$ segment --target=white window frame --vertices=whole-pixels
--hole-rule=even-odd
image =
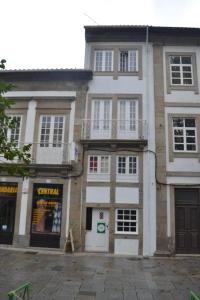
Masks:
[[[94,71],[97,72],[113,72],[113,50],[108,50],[104,49],[106,50],[95,50],[94,53]],[[102,60],[100,65],[98,67],[97,64],[97,55],[100,54],[102,55]],[[108,63],[107,59],[107,55],[111,55],[111,63],[107,64]]]
[[[63,115],[50,115],[46,114],[48,115],[41,115],[40,117],[40,121],[39,140],[39,144],[40,148],[50,148],[48,147],[57,148],[62,148],[63,146],[64,133],[65,125],[65,116]],[[49,136],[47,140],[42,140],[42,135],[46,136],[45,135],[47,134],[42,134],[42,129],[43,120],[44,117],[49,118],[50,118],[50,123],[49,132],[48,136]],[[57,117],[61,117],[63,118],[62,127],[62,135],[61,140],[57,140],[57,137],[56,140],[54,138],[61,134],[59,134],[55,133],[55,130],[59,129],[55,127],[56,122],[55,122]]]
[[[16,118],[20,118],[19,131],[18,135],[18,139],[14,138],[15,139],[12,139],[12,135],[16,136],[16,128],[8,129],[7,138],[8,136],[8,141],[14,141],[16,143],[16,147],[19,147],[20,145],[21,140],[21,136],[22,120],[22,115],[10,115],[8,116],[12,119]]]
[[[118,119],[117,134],[118,138],[123,139],[138,139],[138,100],[134,99],[119,99],[118,102]],[[132,117],[130,113],[131,111],[131,104],[134,105],[134,110],[132,113]],[[124,115],[123,119],[122,117],[123,113]]]
[[[118,67],[118,72],[126,73],[133,72],[131,73],[138,72],[138,50],[136,49],[121,49],[119,50]],[[125,66],[124,69],[121,69],[121,56],[122,52],[127,52],[128,56],[127,66],[127,70]],[[133,62],[131,60],[131,56],[133,55],[133,53],[135,58]],[[132,65],[134,65],[134,67],[132,70]]]
[[[110,162],[111,160],[110,155],[104,154],[106,155],[97,155],[93,154],[95,155],[89,155],[88,158],[88,166],[87,177],[87,181],[93,181],[108,182],[110,179]],[[90,158],[92,157],[97,157],[97,172],[91,172],[90,169]],[[107,162],[108,160],[107,168],[107,172],[102,172],[102,165],[103,157],[107,157],[108,158]]]
[[[170,82],[172,86],[193,86],[194,84],[192,60],[192,57],[193,56],[185,54],[187,55],[171,55],[169,56],[170,72]],[[182,62],[182,58],[185,57],[189,57],[191,60],[191,64],[183,64]],[[179,57],[180,59],[180,63],[171,63],[171,57]],[[184,78],[183,74],[187,74],[185,73],[190,73],[191,75],[191,77],[189,78]],[[184,79],[185,80],[190,78],[192,83],[184,83]],[[180,77],[173,77],[173,73],[180,73]],[[173,79],[180,79],[180,83],[173,83]],[[188,67],[192,69],[189,71],[184,71],[184,67]],[[179,69],[173,71],[172,69],[174,67]]]
[[[131,209],[121,208],[117,208],[115,212],[115,233],[118,234],[135,235],[139,234],[138,233],[138,209]],[[124,217],[125,210],[126,211],[130,211],[128,212],[134,211],[136,212],[136,216],[135,220],[127,219],[127,220],[123,218],[124,219],[119,219],[119,214],[118,216],[119,211],[123,211],[122,216]],[[132,223],[136,223],[135,226],[135,231],[119,231],[118,229],[118,225],[119,223],[123,223],[124,224],[120,226],[123,227],[124,227],[125,223]],[[128,228],[130,229],[130,225],[128,224],[127,227]]]
[[[172,120],[173,138],[173,150],[174,152],[189,153],[195,153],[197,152],[197,128],[196,119],[192,117],[173,117]],[[195,121],[195,127],[189,127],[185,126],[185,120],[187,119],[191,119]],[[175,119],[179,119],[183,120],[183,126],[174,126],[174,124],[173,123]],[[177,144],[181,144],[185,147],[184,148],[183,150],[179,150],[175,149],[175,145]],[[188,143],[187,142],[187,137],[194,137],[195,139],[195,143]],[[196,150],[187,150],[187,145],[191,145],[190,144],[194,145],[195,144],[196,148]],[[193,130],[195,134],[194,136],[187,136],[187,131],[189,130]],[[178,137],[183,138],[183,143],[179,142],[175,142],[175,138],[177,137],[178,139]],[[182,130],[183,134],[181,135],[176,135],[175,132],[177,130]]]
[[[91,138],[111,138],[112,112],[112,100],[108,99],[93,99],[92,101],[91,120]],[[97,110],[98,107],[98,112]]]
[[[139,178],[138,173],[139,172],[138,163],[139,160],[137,155],[118,155],[116,158],[116,181],[119,182],[138,182]],[[129,163],[130,157],[132,157],[136,159],[136,173],[133,173],[133,174],[129,172]],[[119,157],[121,157],[125,158],[125,173],[119,173]]]

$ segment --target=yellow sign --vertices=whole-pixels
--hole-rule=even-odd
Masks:
[[[13,186],[15,187],[11,186],[0,186],[0,193],[17,193],[17,187]]]
[[[51,188],[37,188],[37,191],[38,195],[45,195],[43,194],[50,195],[59,195],[59,189],[55,188],[57,189]]]

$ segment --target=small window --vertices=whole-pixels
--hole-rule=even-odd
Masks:
[[[109,156],[89,156],[89,160],[88,173],[91,174],[109,174],[110,170],[110,161]]]
[[[192,60],[192,56],[179,56],[171,55],[170,57],[169,55],[170,65],[171,85],[193,85],[193,77]]]
[[[136,50],[120,50],[119,55],[119,71],[122,72],[137,72],[138,70],[138,51]]]
[[[116,212],[116,227],[115,229],[116,233],[135,234],[139,233],[138,232],[138,210],[136,209],[117,209]]]
[[[118,156],[117,159],[117,173],[121,175],[136,175],[137,173],[137,157],[135,156]]]
[[[86,230],[92,230],[92,208],[91,207],[87,207],[86,212]]]
[[[173,121],[173,135],[174,147],[174,151],[179,152],[195,152],[197,151],[196,140],[196,122],[194,118],[173,118],[172,123]]]
[[[97,72],[109,72],[113,71],[113,51],[111,50],[97,50],[95,51],[95,55],[94,70]]]

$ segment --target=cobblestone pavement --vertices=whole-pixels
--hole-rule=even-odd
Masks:
[[[167,300],[174,299],[179,300],[189,299],[189,291],[191,289],[200,295],[200,257],[184,258],[155,258],[145,259],[96,255],[62,255],[42,254],[30,252],[22,252],[16,251],[0,250],[0,300],[7,299],[7,292],[16,288],[28,280],[32,283],[32,300],[70,300],[74,299],[81,300],[94,300],[92,299],[105,300],[109,299],[116,300]]]

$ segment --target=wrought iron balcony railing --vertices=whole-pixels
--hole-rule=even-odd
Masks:
[[[100,120],[84,119],[83,121],[82,119],[82,124],[81,139],[116,139],[139,140],[143,140],[147,139],[147,122],[143,120],[119,120],[115,119],[111,120]]]

